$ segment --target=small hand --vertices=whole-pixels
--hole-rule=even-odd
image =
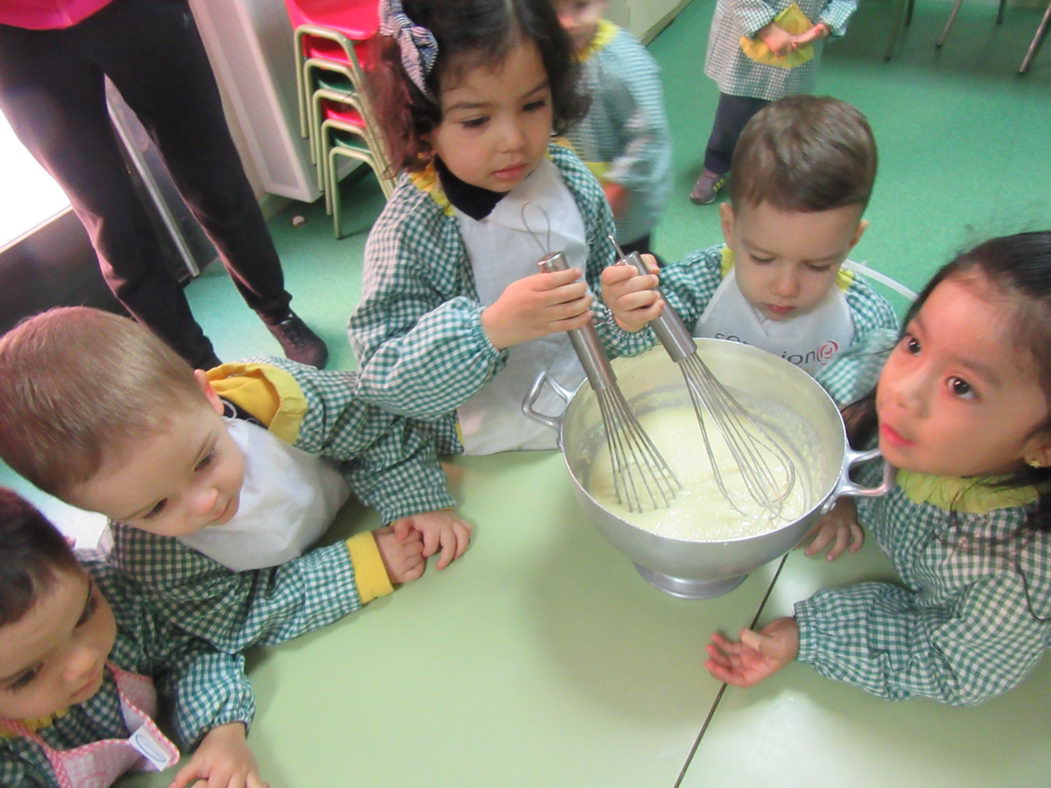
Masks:
[[[652,255],[642,255],[651,273],[643,276],[632,265],[615,265],[607,267],[601,274],[602,298],[613,314],[618,325],[625,331],[635,332],[640,330],[660,314],[664,303],[656,289],[659,283],[658,268]]]
[[[410,582],[422,576],[426,567],[426,560],[423,554],[424,547],[421,535],[418,531],[412,530],[403,538],[399,538],[393,527],[388,526],[373,530],[375,540],[389,578],[392,584],[400,584]]]
[[[530,275],[509,284],[495,302],[483,310],[481,318],[483,328],[492,345],[500,350],[533,339],[582,327],[591,320],[590,306],[592,298],[584,281],[577,281],[583,275],[579,269],[570,268],[566,270]]]
[[[626,210],[630,196],[628,190],[621,184],[610,181],[603,183],[603,190],[612,212],[615,218],[619,218]]]
[[[392,524],[395,534],[399,540],[407,540],[413,533],[422,538],[423,547],[422,556],[427,559],[441,549],[441,553],[437,562],[437,569],[441,570],[463,555],[469,544],[472,526],[451,511],[442,510],[422,513],[402,518]]]
[[[183,788],[199,780],[210,788],[267,788],[269,784],[260,778],[257,765],[246,740],[244,723],[236,722],[214,728],[206,734],[187,765],[179,770],[169,788]]]
[[[748,629],[740,630],[740,641],[732,641],[717,633],[712,634],[712,643],[705,648],[709,657],[704,664],[713,677],[728,684],[741,687],[750,687],[772,675],[796,658],[798,651],[798,627],[793,617],[778,618],[758,632]]]
[[[775,56],[781,56],[786,54],[792,47],[793,36],[782,28],[772,22],[757,32],[757,37],[762,40]]]
[[[790,48],[795,50],[816,40],[822,39],[828,37],[829,29],[824,23],[818,23],[806,31],[800,34],[792,36]]]
[[[803,543],[809,542],[805,550],[806,556],[812,556],[829,547],[825,560],[831,561],[837,558],[846,550],[852,553],[858,552],[864,543],[864,533],[857,521],[857,513],[856,504],[853,498],[843,498],[838,500],[832,509],[817,522],[804,539]]]

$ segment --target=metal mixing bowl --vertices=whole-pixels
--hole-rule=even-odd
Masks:
[[[523,403],[523,413],[559,432],[559,444],[580,505],[606,538],[633,561],[641,576],[661,591],[680,598],[708,598],[724,594],[743,582],[748,572],[786,553],[802,540],[813,524],[843,495],[876,496],[888,492],[894,479],[888,465],[881,486],[863,489],[848,478],[852,465],[878,456],[878,451],[856,452],[849,448],[841,415],[828,394],[805,372],[773,354],[740,343],[711,339],[697,339],[698,353],[719,379],[746,405],[753,397],[765,401],[771,424],[778,425],[777,411],[785,408],[809,427],[801,433],[784,435],[805,460],[799,469],[809,505],[802,516],[775,529],[755,536],[724,541],[690,541],[663,536],[641,529],[611,513],[587,492],[591,467],[600,447],[605,444],[605,431],[595,394],[586,381],[574,392],[565,389],[546,373],[539,374]],[[639,356],[612,361],[623,394],[637,416],[656,409],[691,405],[681,373],[662,348],[657,347]],[[561,417],[538,413],[533,407],[545,386],[551,387],[567,404]],[[698,429],[695,420],[682,428]]]

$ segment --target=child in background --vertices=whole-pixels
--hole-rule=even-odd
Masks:
[[[570,37],[576,60],[582,64],[585,82],[593,101],[584,119],[568,131],[566,135],[573,147],[599,179],[614,215],[618,244],[626,251],[650,252],[652,230],[665,203],[670,186],[671,141],[665,112],[659,68],[644,46],[629,33],[603,18],[609,5],[605,0],[552,0],[560,21]]]
[[[880,328],[898,328],[897,317],[888,302],[842,264],[868,225],[861,217],[870,196],[877,168],[877,150],[871,130],[862,113],[847,103],[827,97],[792,96],[772,104],[750,120],[735,153],[730,202],[720,205],[724,243],[689,254],[681,262],[661,268],[659,282],[663,294],[697,336],[734,340],[762,348],[796,364],[818,379],[840,405],[848,404],[867,389],[857,392],[859,361],[870,335]],[[653,290],[658,281],[656,275],[639,275],[628,266],[614,266],[602,273],[603,295],[623,329],[635,332],[659,314],[662,304]]]
[[[277,643],[300,631],[329,623],[422,574],[426,558],[440,550],[439,569],[465,551],[471,527],[456,517],[429,431],[361,402],[354,395],[354,373],[319,370],[282,359],[226,364],[208,372],[195,371],[141,324],[97,309],[59,308],[28,319],[0,339],[0,455],[14,469],[42,489],[79,508],[104,513],[111,521],[111,561],[141,584],[157,610],[184,629],[229,652],[240,652],[250,643]],[[324,533],[351,489],[391,525],[300,555]],[[254,613],[242,621],[240,611],[249,604]]]
[[[598,182],[574,153],[550,143],[552,132],[562,133],[586,112],[586,99],[580,94],[569,41],[549,0],[408,0],[381,4],[382,53],[372,79],[392,161],[404,171],[367,241],[362,300],[350,320],[349,336],[359,361],[359,396],[391,412],[435,421],[443,451],[484,454],[513,449],[555,448],[554,432],[522,415],[520,402],[542,369],[572,389],[584,376],[566,333],[593,320],[610,353],[627,353],[642,343],[619,329],[587,292],[614,258],[612,214]],[[571,269],[539,274],[536,263],[549,251],[563,251]],[[537,409],[558,412],[564,403],[546,390]]]
[[[214,786],[264,786],[245,736],[256,710],[252,690],[244,672],[244,656],[225,653],[179,629],[149,602],[135,582],[97,560],[78,561],[62,535],[38,511],[11,491],[0,487],[0,784],[7,786],[69,786],[77,788],[105,788],[129,770],[163,769],[179,761],[179,751],[154,723],[158,694],[169,703],[176,738],[197,751],[176,775],[172,788],[182,788],[201,779]],[[256,613],[253,599],[235,614],[246,619]]]
[[[729,176],[734,149],[742,130],[751,117],[770,102],[792,94],[809,93],[814,90],[824,39],[845,36],[847,23],[857,6],[857,0],[717,0],[710,31],[704,71],[718,86],[720,94],[712,129],[705,152],[704,167],[691,192],[690,199],[696,204],[711,204]]]
[[[898,469],[895,488],[883,498],[844,499],[820,524],[814,543],[831,557],[861,547],[860,523],[871,530],[901,576],[902,585],[872,582],[818,593],[795,606],[795,616],[775,620],[760,631],[741,630],[739,643],[714,634],[706,666],[715,678],[741,687],[755,684],[797,658],[826,676],[848,682],[891,701],[920,696],[958,705],[980,703],[1021,683],[1051,645],[1051,232],[1031,232],[987,241],[940,269],[915,303],[902,336],[887,358],[874,393],[844,412],[855,444],[877,440],[885,461]],[[862,467],[862,474],[879,474],[879,462]]]

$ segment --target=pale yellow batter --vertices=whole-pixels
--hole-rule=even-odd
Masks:
[[[772,432],[779,446],[785,450],[800,476],[776,516],[751,503],[740,472],[726,444],[721,439],[713,442],[713,452],[724,483],[731,494],[748,514],[743,515],[731,506],[717,486],[694,411],[691,407],[672,407],[646,413],[639,417],[640,423],[682,484],[682,488],[670,508],[649,510],[641,513],[631,512],[616,500],[607,446],[603,444],[592,461],[588,491],[603,507],[616,516],[636,526],[660,535],[689,541],[723,541],[760,535],[797,519],[811,506],[808,480],[798,454],[783,436]],[[809,429],[799,418],[797,424],[783,424],[780,413],[778,431],[794,437]],[[785,471],[783,464],[771,465],[777,478],[782,478]]]

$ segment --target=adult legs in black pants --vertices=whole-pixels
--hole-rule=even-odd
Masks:
[[[725,183],[731,166],[733,152],[739,137],[748,120],[771,101],[766,100],[720,93],[720,96],[712,129],[705,153],[704,169],[694,185],[690,198],[695,204],[708,204],[714,201],[717,193]]]
[[[185,0],[118,0],[69,29],[36,31],[0,26],[0,104],[22,142],[63,187],[92,240],[107,284],[128,311],[166,340],[193,365],[205,368],[217,361],[211,344],[192,316],[182,288],[159,262],[160,248],[123,163],[106,108],[103,77],[108,75],[153,137],[182,196],[215,245],[239,292],[278,338],[289,357],[321,366],[328,355],[323,343],[290,310],[280,262],[226,126],[214,78]]]

